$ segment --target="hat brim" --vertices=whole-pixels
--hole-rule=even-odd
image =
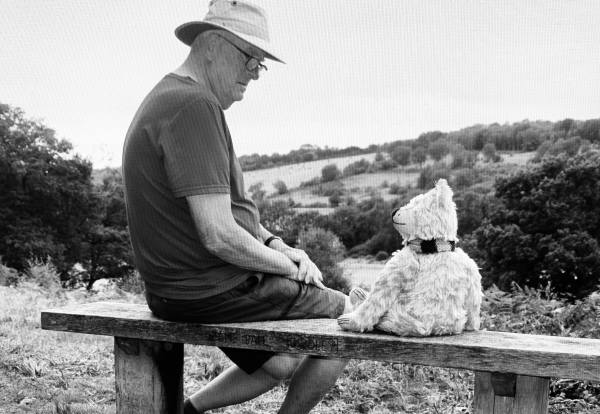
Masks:
[[[184,23],[175,29],[175,34],[178,39],[189,46],[193,43],[194,39],[201,33],[207,30],[212,30],[217,29],[224,30],[230,33],[244,41],[261,50],[265,53],[265,58],[282,63],[286,63],[276,56],[268,45],[262,39],[244,34],[218,24],[202,21],[194,21],[192,22]]]

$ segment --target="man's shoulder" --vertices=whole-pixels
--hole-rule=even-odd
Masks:
[[[165,76],[155,87],[149,95],[149,99],[176,110],[196,103],[203,103],[216,108],[220,105],[212,93],[191,79],[170,73]]]

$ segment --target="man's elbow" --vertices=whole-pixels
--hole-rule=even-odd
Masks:
[[[208,252],[218,257],[222,256],[231,249],[231,241],[222,235],[215,231],[209,231],[208,233],[202,234],[200,238],[202,244]]]

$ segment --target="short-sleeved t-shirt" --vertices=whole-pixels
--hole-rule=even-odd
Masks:
[[[242,172],[234,150],[222,108],[213,94],[190,78],[169,74],[158,83],[143,101],[128,130],[124,145],[122,164],[128,222],[135,264],[143,279],[147,290],[157,296],[172,299],[199,299],[216,295],[230,289],[246,280],[253,272],[225,262],[208,251],[200,242],[185,196],[215,193],[229,193],[231,198],[231,209],[236,222],[254,237],[258,238],[259,214],[255,204],[245,194]]]

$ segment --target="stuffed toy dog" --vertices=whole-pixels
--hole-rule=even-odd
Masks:
[[[456,206],[452,199],[452,192],[445,179],[440,179],[433,189],[412,199],[407,205],[393,212],[393,225],[403,238],[404,247],[394,253],[374,282],[371,291],[367,294],[361,289],[353,290],[350,295],[351,300],[357,304],[353,312],[339,316],[338,323],[343,329],[358,332],[370,331],[375,328],[401,336],[420,336],[457,334],[464,330],[478,330],[480,323],[480,307],[482,298],[481,277],[476,264],[465,252],[455,246],[457,239],[457,223]]]

